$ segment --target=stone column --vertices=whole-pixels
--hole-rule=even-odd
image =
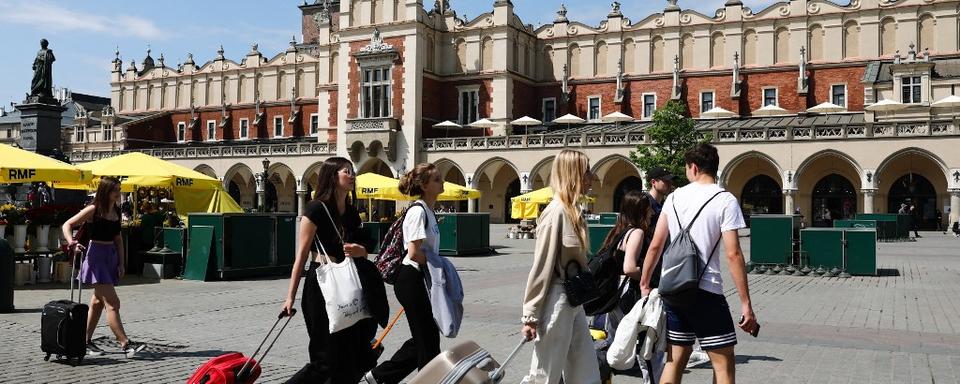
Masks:
[[[863,213],[869,214],[874,213],[874,198],[876,194],[876,189],[862,189],[864,203],[863,206]]]
[[[521,194],[525,194],[532,191],[532,181],[529,172],[521,172],[520,177],[520,182]]]
[[[950,223],[951,229],[953,223],[960,221],[960,189],[952,189],[950,191],[951,199],[950,197],[951,205],[950,219]]]
[[[308,199],[307,195],[306,184],[302,179],[297,179],[297,188],[296,192],[297,198],[297,210],[298,216],[303,216]]]
[[[265,184],[267,181],[262,173],[255,174],[256,187],[256,191],[259,211],[264,213],[265,209],[266,198],[265,189]]]
[[[792,215],[795,210],[795,198],[797,190],[793,189],[783,189],[784,201],[784,213],[788,215]]]
[[[468,213],[477,213],[478,199],[468,199]],[[476,189],[476,184],[474,181],[474,174],[466,174],[466,186],[470,188]]]

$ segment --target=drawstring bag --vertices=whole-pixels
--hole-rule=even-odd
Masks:
[[[315,240],[322,253],[321,261],[322,265],[316,269],[316,278],[324,299],[328,320],[328,329],[331,334],[347,328],[355,324],[359,321],[371,317],[368,307],[363,294],[363,289],[356,266],[351,257],[345,257],[341,263],[334,263],[325,249],[319,237],[315,235]],[[325,204],[322,205],[331,221],[336,226]]]

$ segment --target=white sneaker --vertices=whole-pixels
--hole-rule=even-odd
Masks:
[[[128,341],[127,345],[123,348],[124,354],[125,352],[127,358],[132,358],[136,356],[136,354],[145,349],[146,345],[145,344],[132,341]]]
[[[360,384],[379,384],[376,380],[372,373],[372,371],[370,371],[365,374],[363,378],[365,380]]]

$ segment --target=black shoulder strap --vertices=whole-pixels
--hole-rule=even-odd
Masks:
[[[680,217],[676,210],[676,200],[674,197],[672,206],[675,212],[675,216],[677,216],[678,225],[679,225],[681,232],[689,230],[690,226],[697,220],[699,216],[707,205],[715,198],[722,193],[727,191],[721,190],[716,193],[701,206],[693,218],[688,224],[685,229],[680,221]]]

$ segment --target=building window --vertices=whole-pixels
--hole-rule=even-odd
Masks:
[[[556,113],[556,98],[546,98],[542,100],[542,112],[543,122],[547,123],[551,122],[557,118]]]
[[[103,135],[103,141],[108,142],[114,141],[113,140],[113,130],[112,126],[108,125],[103,125],[102,129]]]
[[[588,120],[593,121],[597,121],[601,119],[601,99],[598,95],[594,97],[588,97]]]
[[[274,119],[274,134],[273,136],[278,138],[283,136],[284,127],[283,118],[282,116],[275,116]]]
[[[701,98],[700,103],[701,109],[701,113],[708,111],[714,108],[714,91],[705,91],[700,93]]]
[[[363,76],[361,86],[361,93],[362,109],[361,114],[363,118],[368,118],[389,117],[391,113],[390,103],[391,87],[390,67],[380,67],[378,68],[369,68],[363,69]]]
[[[179,122],[177,125],[177,141],[180,142],[184,142],[186,138],[186,126],[184,122]]]
[[[207,140],[216,140],[216,121],[214,120],[208,120],[206,125],[207,129]]]
[[[920,103],[922,102],[921,93],[921,77],[918,76],[902,77],[902,103],[911,104]]]
[[[81,125],[77,125],[76,127],[75,134],[75,141],[79,143],[85,141],[85,127]],[[12,138],[12,130],[8,128],[8,138]]]
[[[249,120],[247,119],[241,119],[240,122],[239,133],[240,139],[247,139],[249,136]]]
[[[310,134],[315,136],[318,135],[319,129],[319,116],[316,114],[311,114],[310,119]]]
[[[656,94],[643,94],[642,99],[643,97],[643,104],[642,117],[645,119],[653,118],[652,117],[656,108]]]
[[[763,94],[762,107],[771,106],[778,106],[777,89],[775,88],[767,88],[763,90]]]
[[[472,89],[470,90],[461,90],[459,93],[459,120],[460,124],[468,124],[479,120],[479,89]]]
[[[831,102],[832,104],[846,108],[847,107],[846,90],[846,85],[831,85]]]

